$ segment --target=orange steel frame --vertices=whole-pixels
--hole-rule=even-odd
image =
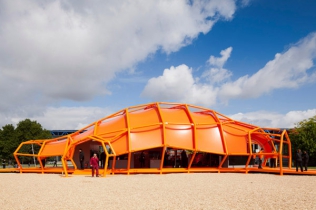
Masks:
[[[126,108],[93,123],[74,133],[61,137],[53,139],[31,140],[21,143],[14,153],[15,159],[18,165],[18,171],[21,173],[29,172],[50,173],[63,173],[67,177],[69,173],[81,174],[76,165],[74,154],[76,149],[83,143],[90,141],[96,142],[102,147],[106,154],[105,167],[100,170],[104,177],[108,174],[123,173],[127,174],[136,173],[148,173],[201,172],[242,172],[246,173],[257,169],[249,166],[250,160],[258,155],[252,152],[252,144],[257,144],[264,149],[265,162],[262,164],[265,166],[267,158],[278,158],[280,165],[273,171],[283,176],[283,160],[288,158],[288,165],[287,169],[291,169],[292,162],[291,143],[286,130],[281,130],[274,128],[261,128],[257,126],[233,120],[213,110],[193,105],[174,103],[157,102],[155,103],[145,104]],[[155,168],[133,168],[131,165],[132,153],[155,148],[161,148],[161,158],[159,167]],[[184,168],[165,168],[163,164],[166,148],[176,148],[180,150],[191,150],[192,156],[188,163],[188,167]],[[193,161],[197,153],[200,152],[221,155],[222,159],[219,163],[218,167],[192,167]],[[222,167],[229,156],[244,156],[248,157],[245,165],[241,168],[236,168]],[[55,156],[61,156],[62,167],[52,168],[43,167],[41,160],[45,158]],[[41,167],[23,168],[19,160],[19,156],[36,157]],[[40,146],[40,151],[36,154],[19,153],[22,145],[35,144]],[[118,156],[127,154],[127,167],[123,169],[116,168],[116,160]],[[112,167],[108,169],[109,157],[113,158]],[[270,168],[265,167],[259,172],[271,172]],[[284,154],[284,145],[288,146],[288,154]],[[74,168],[68,168],[68,161],[72,162]],[[276,142],[279,146],[278,152],[275,147]],[[110,155],[108,151],[109,147],[111,151]]]

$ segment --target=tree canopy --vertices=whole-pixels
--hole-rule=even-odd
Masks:
[[[316,116],[313,117],[308,119],[306,119],[296,124],[296,126],[294,129],[290,130],[289,134],[292,145],[292,154],[295,154],[297,149],[301,149],[303,151],[307,151],[310,157],[309,161],[309,165],[316,165]]]
[[[41,124],[35,121],[31,121],[30,119],[26,119],[18,123],[16,128],[11,124],[6,125],[1,128],[3,129],[0,129],[0,154],[1,158],[6,159],[13,159],[13,153],[22,142],[29,140],[44,139],[48,139],[52,138],[50,131],[42,128]],[[27,149],[29,148],[23,148],[25,149],[23,150]]]

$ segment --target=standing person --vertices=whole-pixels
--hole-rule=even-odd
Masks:
[[[261,150],[259,152],[259,164],[258,169],[262,169],[263,155],[262,156],[263,150],[263,148],[261,148]]]
[[[145,156],[143,151],[142,151],[139,158],[140,163],[140,167],[143,168],[145,163]]]
[[[181,155],[181,164],[183,168],[187,168],[188,162],[188,160],[187,155],[185,150],[182,150]]]
[[[84,152],[83,154],[81,147],[79,150],[79,154],[80,168],[82,171],[84,168]]]
[[[106,156],[104,151],[103,151],[100,156],[101,162],[101,168],[104,168],[105,166],[105,158]]]
[[[4,158],[2,162],[3,168],[4,170],[6,167],[6,160]]]
[[[296,155],[296,172],[298,172],[298,166],[300,166],[301,172],[303,172],[302,161],[302,154],[300,149],[298,149]]]
[[[164,158],[164,165],[163,163],[164,167],[168,165],[168,157],[169,155],[166,148]]]
[[[99,160],[96,153],[93,153],[95,154],[91,157],[90,162],[90,163],[92,170],[92,177],[94,177],[94,173],[96,170],[96,177],[100,176],[99,175],[99,169],[98,171],[99,167]]]
[[[305,171],[307,171],[307,167],[309,159],[309,156],[307,152],[305,150],[303,153],[303,166],[305,167]]]
[[[275,168],[276,166],[276,151],[273,151],[273,153],[274,153],[272,158],[270,158],[270,166],[271,168]]]
[[[54,159],[54,163],[53,167],[57,167],[57,161],[58,160]]]
[[[275,159],[274,158],[270,158],[270,166],[271,168],[275,168]]]

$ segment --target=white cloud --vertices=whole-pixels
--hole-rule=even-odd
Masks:
[[[302,85],[309,82],[315,82],[316,76],[316,72],[314,71],[309,73],[308,71],[312,71],[312,67],[314,67],[314,61],[316,58],[316,33],[312,33],[294,45],[289,48],[285,53],[277,53],[274,60],[270,61],[261,69],[258,72],[251,76],[246,75],[236,80],[236,81],[227,83],[220,87],[219,97],[226,102],[233,98],[255,98],[272,91],[276,89],[287,88],[297,88]]]
[[[229,116],[231,118],[235,120],[240,121],[259,126],[263,127],[272,128],[294,128],[298,122],[315,116],[316,114],[316,109],[309,109],[311,110],[299,111],[291,111],[283,115],[283,114],[276,113],[265,111],[261,111],[245,113],[239,113]]]
[[[50,130],[71,130],[75,129],[76,130],[81,129],[86,126],[94,122],[111,114],[113,111],[106,108],[92,107],[61,107],[57,108],[53,107],[49,107],[43,111],[42,114],[43,115],[31,117],[29,119],[36,121],[41,124],[43,128]],[[18,122],[25,120],[25,118],[16,116],[9,119],[4,119],[0,120],[0,124],[12,124],[16,126]]]
[[[199,84],[194,80],[192,73],[192,69],[185,65],[181,65],[177,67],[173,67],[164,70],[163,75],[156,78],[151,78],[148,82],[142,93],[142,96],[154,99],[158,101],[175,101],[189,103],[204,105],[208,106],[215,103],[215,98],[212,96],[216,96],[216,89],[212,89],[212,87],[207,85]]]
[[[191,69],[185,65],[170,68],[165,70],[162,76],[150,79],[144,89],[142,96],[149,98],[155,101],[160,100],[164,101],[168,100],[177,101],[188,103],[195,102],[199,105],[209,106],[213,105],[218,101],[226,103],[230,100],[236,98],[255,98],[277,89],[286,88],[297,88],[309,82],[315,82],[316,78],[316,73],[313,69],[316,56],[316,33],[312,33],[296,43],[283,53],[277,53],[274,60],[268,62],[265,66],[252,76],[245,75],[234,81],[227,81],[233,73],[223,68],[232,51],[232,46],[220,52],[221,57],[217,57],[211,56],[208,63],[214,67],[202,73],[201,78],[206,78],[206,82],[203,83],[198,77],[194,78]],[[191,79],[183,81],[183,77]],[[169,75],[169,71],[174,73]]]
[[[230,47],[226,49],[221,51],[220,54],[223,57],[217,57],[213,56],[213,55],[209,57],[208,63],[219,68],[223,68],[224,65],[227,61],[231,54],[233,48],[231,47]]]
[[[32,116],[39,111],[44,111],[46,105],[54,105],[62,100],[87,101],[98,95],[110,94],[106,87],[107,83],[112,80],[116,73],[131,68],[158,50],[168,53],[172,53],[187,45],[201,33],[207,33],[218,19],[231,19],[236,9],[235,0],[207,1],[197,0],[190,3],[184,0],[156,1],[118,1],[114,0],[104,1],[80,1],[58,0],[47,1],[19,0],[1,1],[0,16],[0,90],[2,94],[2,99],[0,103],[0,113],[7,118],[10,114],[28,117]]]
[[[228,70],[223,68],[223,67],[227,61],[231,54],[233,48],[231,47],[221,51],[220,53],[222,57],[218,57],[210,56],[210,58],[207,62],[213,67],[211,69],[204,72],[203,71],[202,78],[206,78],[207,81],[209,81],[211,85],[214,85],[218,83],[221,83],[228,79],[232,76],[232,72],[231,72]]]
[[[156,78],[152,78],[149,80],[142,93],[142,96],[145,97],[150,98],[156,101],[173,101],[196,104],[203,106],[210,106],[216,104],[216,100],[218,93],[218,88],[212,85],[214,84],[223,82],[231,76],[231,72],[223,68],[232,51],[232,46],[220,52],[221,57],[217,57],[211,56],[207,63],[213,67],[208,70],[203,72],[201,78],[206,79],[207,83],[202,83],[199,78],[194,78],[192,73],[192,69],[185,65],[184,64],[176,67],[172,67],[164,70],[163,75]]]

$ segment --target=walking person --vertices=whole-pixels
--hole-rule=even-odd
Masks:
[[[82,171],[84,168],[84,152],[83,154],[81,147],[79,150],[79,154],[80,168]]]
[[[93,153],[95,154],[91,157],[90,161],[90,165],[92,169],[92,176],[93,178],[96,171],[96,177],[100,176],[99,175],[99,160],[96,153]]]
[[[309,156],[307,152],[305,150],[303,153],[303,165],[305,169],[306,172],[307,170],[308,163],[309,159]]]
[[[296,172],[298,172],[298,165],[300,167],[301,171],[302,172],[303,172],[302,159],[302,154],[300,149],[298,149],[296,155]]]
[[[57,160],[55,158],[53,167],[57,167]]]

